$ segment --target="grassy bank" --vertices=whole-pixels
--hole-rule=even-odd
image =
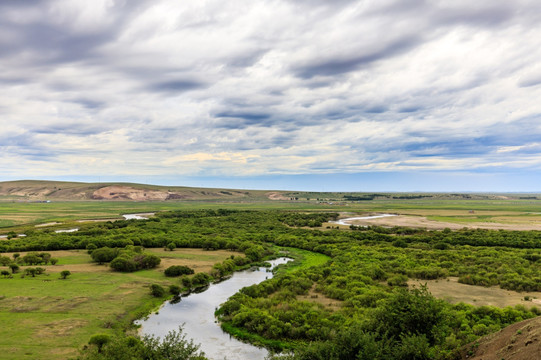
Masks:
[[[111,272],[105,265],[100,266],[92,263],[86,251],[66,251],[50,252],[53,257],[60,258],[57,266],[42,266],[47,269],[43,275],[21,277],[22,271],[14,274],[13,278],[0,278],[0,316],[2,323],[0,330],[0,351],[2,359],[57,359],[74,357],[83,345],[87,343],[90,337],[98,333],[111,334],[124,330],[136,319],[142,317],[160,305],[164,300],[150,296],[149,285],[155,282],[164,286],[179,282],[163,276],[163,264],[157,269],[128,273]],[[226,251],[215,252],[191,249],[170,251],[167,265],[175,263],[196,267],[201,271],[208,271],[215,262],[222,261],[232,254]],[[68,268],[73,273],[66,280],[60,279],[59,272]],[[3,271],[8,267],[0,267]]]

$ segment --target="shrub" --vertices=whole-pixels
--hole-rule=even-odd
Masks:
[[[71,276],[71,272],[68,270],[63,270],[60,274],[62,279],[66,279],[70,274]]]
[[[397,275],[388,279],[387,282],[389,286],[407,286],[408,277],[404,275]]]
[[[4,266],[8,266],[11,262],[11,259],[8,257],[4,256],[0,256],[0,265]]]
[[[155,297],[161,297],[165,296],[165,289],[161,286],[157,284],[152,284],[151,287],[151,294]]]
[[[181,288],[177,285],[170,285],[169,288],[169,292],[171,295],[178,296],[180,294],[181,290]]]
[[[97,249],[97,246],[95,244],[91,243],[86,246],[86,247],[88,254],[92,254],[93,251]]]
[[[103,247],[92,251],[91,256],[93,260],[94,261],[100,263],[98,264],[102,264],[106,262],[111,262],[118,254],[117,250],[107,247]]]
[[[209,284],[210,280],[210,276],[208,274],[200,272],[200,273],[195,274],[192,279],[192,285],[195,287],[205,286]]]
[[[181,278],[181,282],[183,286],[189,289],[191,288],[192,284],[191,278],[187,277],[188,276],[184,276]]]
[[[117,271],[124,272],[132,272],[137,270],[137,265],[135,261],[127,256],[118,256],[111,261],[110,266],[112,269]]]
[[[194,274],[194,270],[186,266],[179,265],[175,265],[167,268],[164,273],[166,276],[171,277],[179,276],[184,275],[189,275]]]
[[[151,254],[146,254],[142,255],[138,255],[134,257],[134,260],[137,266],[137,269],[149,269],[157,267],[160,264],[161,260],[158,256]]]

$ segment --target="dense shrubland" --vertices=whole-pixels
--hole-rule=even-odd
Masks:
[[[452,305],[432,297],[425,288],[407,289],[407,279],[440,279],[453,276],[463,283],[522,291],[541,291],[541,233],[534,231],[458,230],[429,231],[404,228],[356,227],[346,230],[308,228],[320,226],[327,220],[335,218],[337,214],[270,211],[200,210],[167,212],[145,221],[118,221],[87,225],[78,232],[57,234],[41,230],[31,230],[24,239],[15,238],[0,243],[0,252],[39,252],[61,249],[88,249],[95,262],[108,263],[115,269],[125,271],[152,267],[157,262],[146,258],[143,248],[201,248],[209,250],[226,249],[242,252],[245,256],[234,256],[214,266],[211,273],[189,274],[179,271],[179,283],[185,288],[204,286],[213,278],[221,278],[235,270],[277,254],[280,247],[291,247],[328,255],[330,261],[320,266],[298,268],[289,272],[280,272],[272,279],[243,289],[220,308],[218,313],[226,329],[236,335],[263,343],[275,349],[295,349],[294,359],[426,359],[451,357],[458,347],[514,322],[538,315],[537,308],[528,309],[522,305],[512,308],[478,307],[462,304]],[[302,300],[310,294],[323,297],[340,304],[337,309],[314,301]]]

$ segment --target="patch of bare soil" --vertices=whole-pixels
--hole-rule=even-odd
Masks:
[[[88,321],[81,319],[62,319],[45,324],[36,332],[34,336],[41,338],[46,338],[62,336],[68,336],[72,334],[73,330],[80,328],[86,325]]]
[[[498,332],[487,336],[475,342],[464,347],[461,353],[461,359],[476,360],[537,360],[541,359],[541,317],[527,320],[513,324],[503,329]]]
[[[449,228],[455,230],[465,228],[497,229],[514,230],[541,230],[541,223],[537,222],[525,223],[485,223],[481,222],[475,223],[461,224],[431,220],[430,220],[423,216],[397,215],[399,216],[385,217],[372,219],[356,220],[352,221],[352,224],[360,226],[379,226],[390,227],[399,226],[403,227],[424,228],[431,230],[441,230],[445,228]]]
[[[300,295],[296,298],[301,301],[308,301],[314,303],[323,305],[326,308],[333,311],[339,310],[342,306],[342,301],[333,299],[327,297],[323,294],[316,292],[316,285],[314,285],[309,291],[307,295]]]
[[[409,280],[407,285],[419,287],[421,285],[426,284],[428,289],[433,296],[443,299],[451,303],[463,302],[479,306],[487,305],[499,307],[514,306],[520,304],[528,307],[533,306],[541,307],[541,292],[518,292],[502,289],[498,287],[486,287],[463,284],[458,282],[458,277],[451,277],[447,279],[431,280]],[[531,301],[523,300],[527,295]]]
[[[271,200],[290,200],[290,198],[288,197],[283,196],[281,193],[275,192],[270,192],[265,195]]]
[[[90,298],[86,297],[73,297],[75,298],[65,300],[60,298],[60,299],[55,302],[52,306],[47,309],[46,312],[50,312],[54,313],[61,312],[66,312],[74,309],[88,302]]]

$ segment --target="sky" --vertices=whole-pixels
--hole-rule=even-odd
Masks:
[[[428,191],[541,192],[541,3],[537,0],[445,0],[228,0],[169,1],[161,0],[20,0],[0,2],[0,180],[37,179],[98,182],[119,181],[170,185],[323,191]]]

